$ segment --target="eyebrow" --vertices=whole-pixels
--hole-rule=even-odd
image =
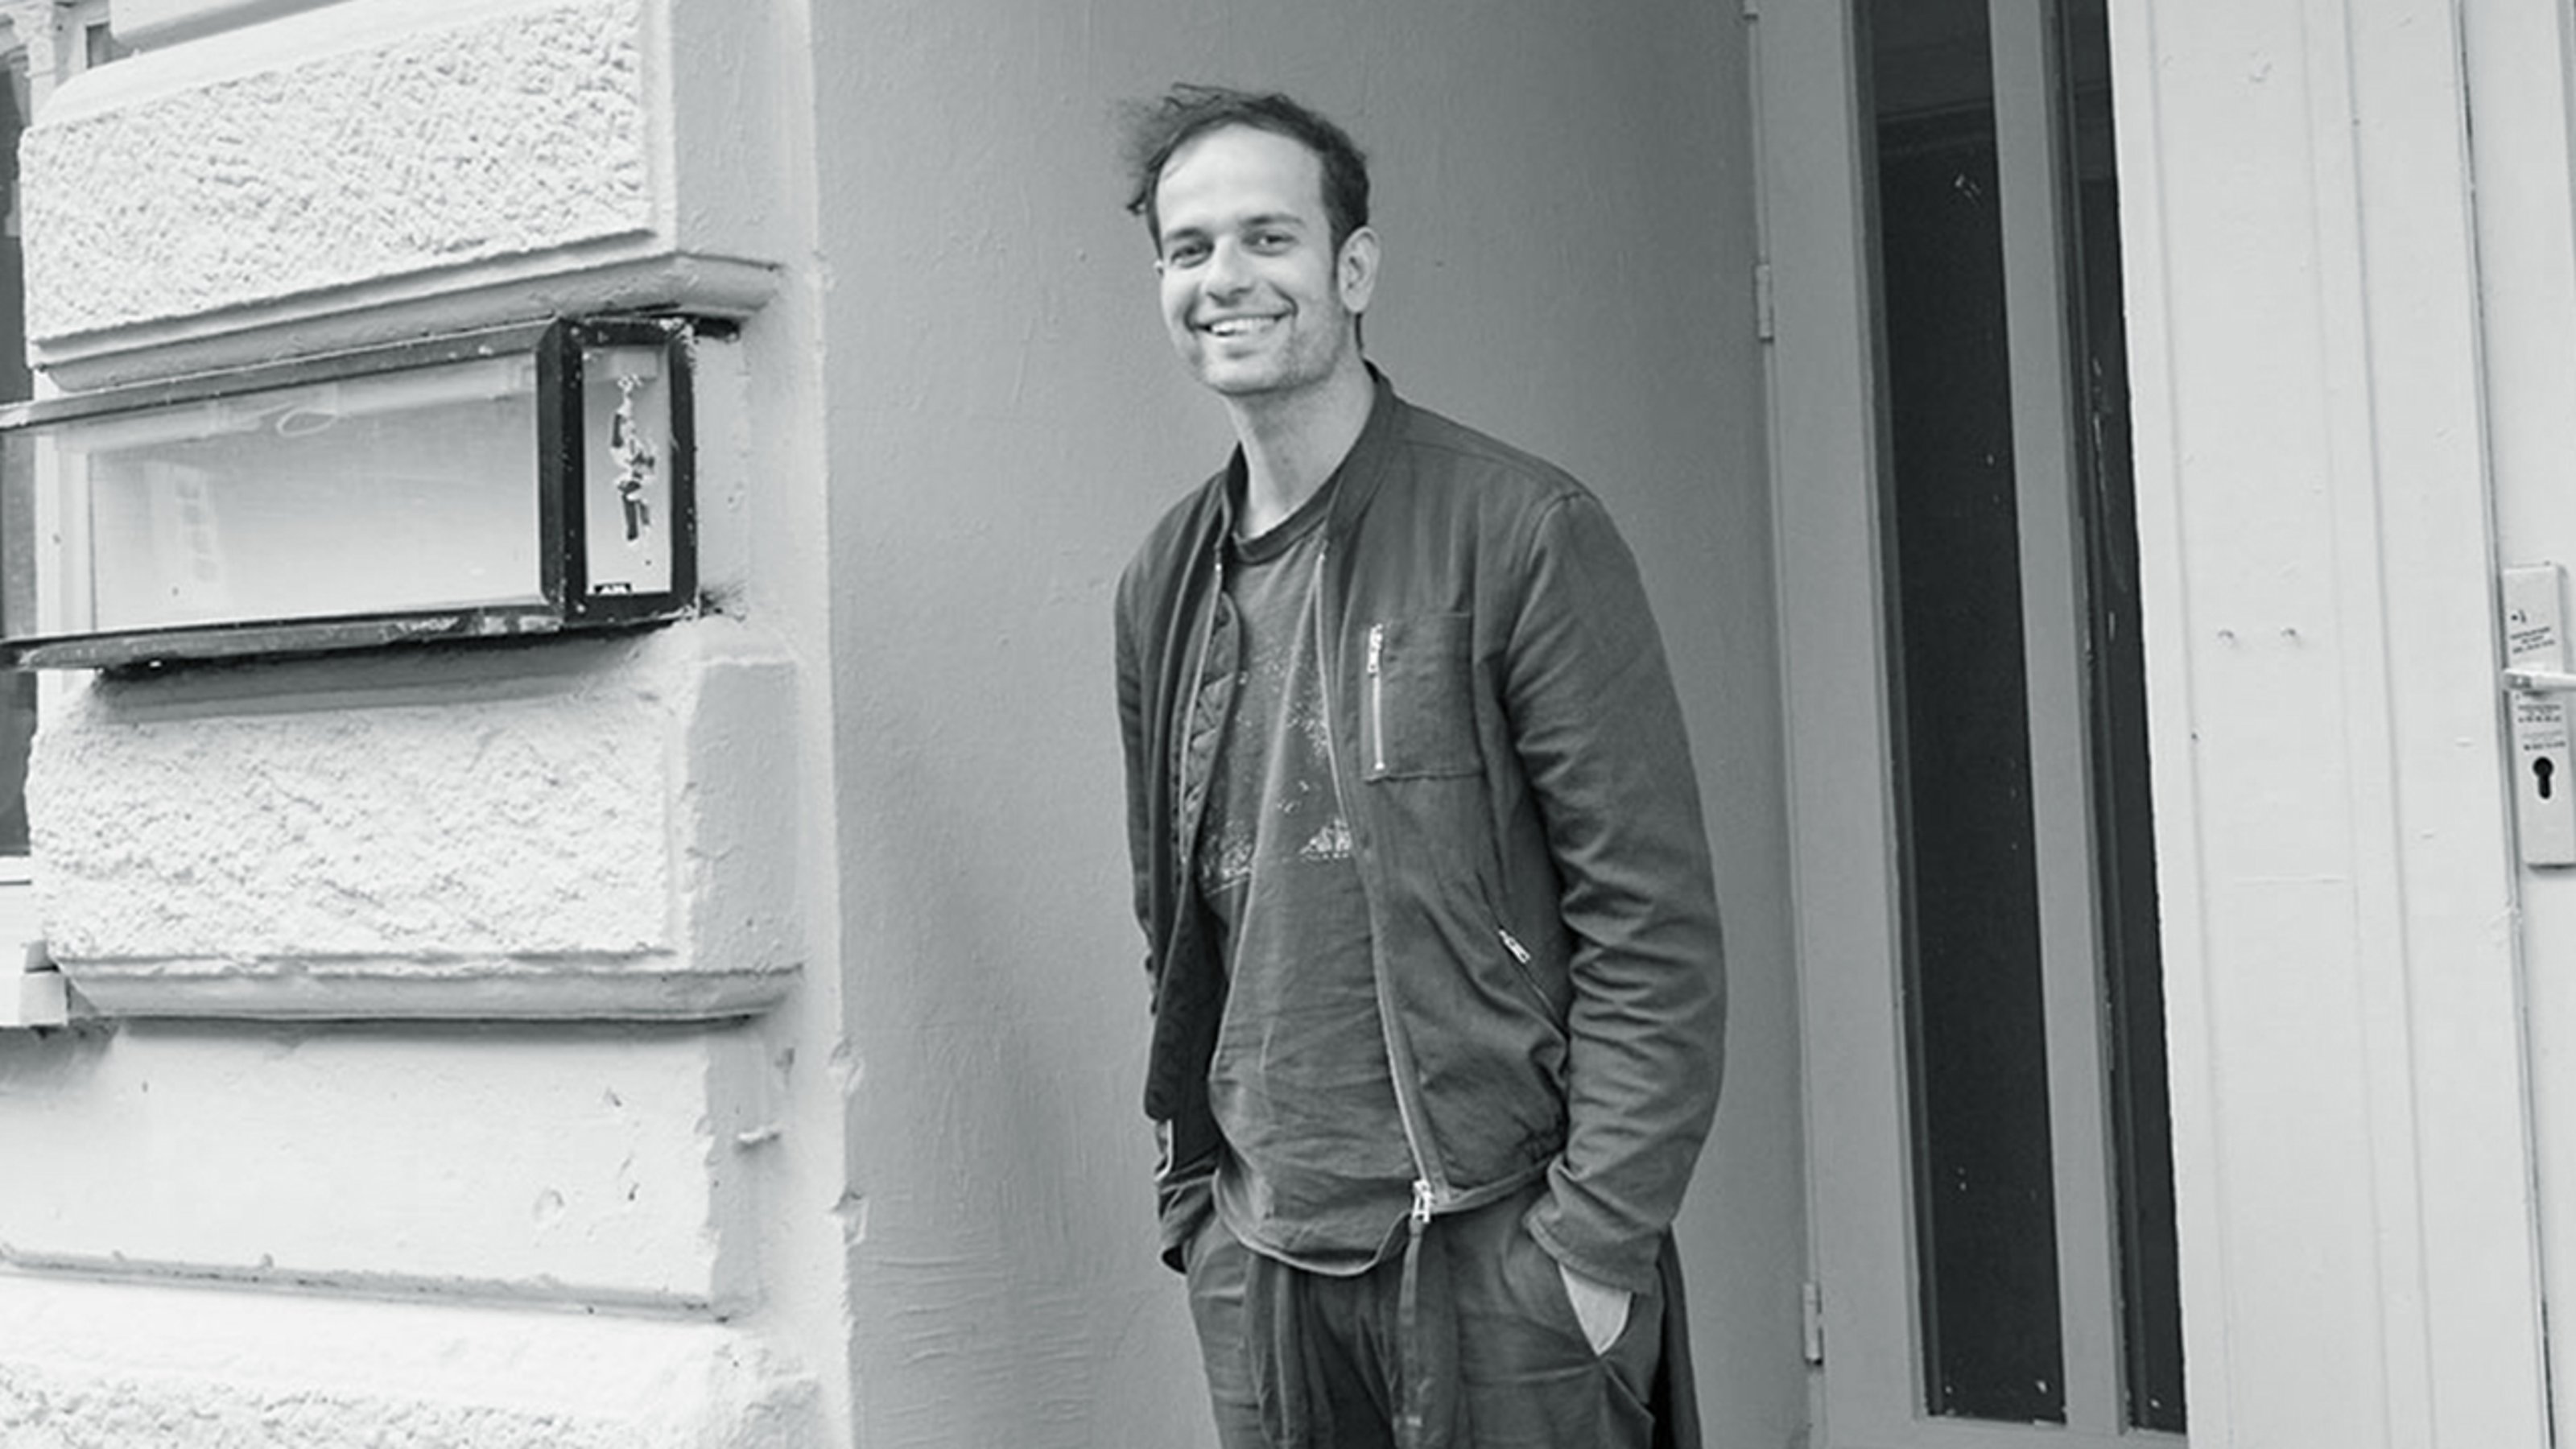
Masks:
[[[1243,218],[1233,224],[1242,228],[1268,227],[1304,230],[1310,224],[1294,212],[1266,212]],[[1205,236],[1211,229],[1198,225],[1178,225],[1165,229],[1160,240],[1168,243],[1177,238]]]

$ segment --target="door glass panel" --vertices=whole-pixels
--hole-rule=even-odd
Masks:
[[[2036,882],[1998,151],[1985,0],[1879,0],[1871,6],[1884,373],[1891,463],[1885,511],[1897,756],[1917,1274],[1925,1408],[1933,1414],[2021,1422],[2066,1421],[2040,924]]]
[[[2016,80],[2014,116],[2044,107],[2055,145],[2008,154],[1998,142],[1997,53],[1988,0],[1860,0],[1872,101],[1881,378],[1888,456],[1882,512],[1900,892],[1920,1395],[1925,1414],[2019,1424],[2068,1424],[2068,1313],[2095,1344],[2117,1317],[2119,1405],[2086,1409],[2086,1421],[2176,1432],[2185,1427],[2160,971],[2104,0],[2011,7],[2017,45],[2046,30],[2049,80]],[[2034,696],[2025,607],[2060,608],[2025,583],[2062,548],[2073,554],[2081,654],[2081,686]],[[2101,1097],[2052,1125],[2050,987],[2100,1002]],[[2015,322],[2024,340],[2063,335],[2064,398],[2020,398],[2025,447],[2033,417],[2056,415],[2070,467],[2043,457],[2016,468]],[[2085,767],[2034,800],[2034,723],[2079,715]],[[2071,876],[2037,862],[2035,819],[2061,819],[2070,807],[2089,820],[2090,866]],[[2103,1169],[2112,1177],[2109,1234],[2058,1222],[2069,1197],[2063,1173]],[[2070,489],[2074,537],[2031,532],[2035,503],[2021,488]],[[2061,1261],[2070,1243],[2116,1251],[2116,1306],[2082,1285],[2104,1270]],[[2109,1125],[2108,1161],[2063,1139],[2098,1110]],[[2063,294],[2007,270],[2061,257]],[[2044,187],[2049,205],[2007,213],[2004,190]],[[2049,953],[2046,919],[2092,921]],[[2070,1064],[2092,1059],[2090,1035],[2056,1042]]]

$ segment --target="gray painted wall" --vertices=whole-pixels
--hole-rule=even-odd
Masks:
[[[1743,35],[1733,7],[1677,0],[1598,8],[1537,0],[1224,6],[1209,0],[1126,0],[1027,8],[878,0],[815,7],[834,627],[851,1088],[853,1371],[861,1445],[1170,1446],[1205,1443],[1207,1418],[1178,1284],[1151,1261],[1150,1144],[1138,1107],[1146,996],[1126,890],[1110,670],[1109,591],[1136,538],[1229,444],[1220,410],[1179,372],[1161,335],[1142,227],[1121,212],[1111,106],[1183,77],[1288,88],[1342,118],[1374,154],[1388,266],[1368,330],[1374,354],[1410,396],[1566,464],[1605,496],[1643,560],[1690,714],[1728,905],[1736,1007],[1727,1102],[1684,1219],[1705,1403],[1716,1443],[1784,1445],[1805,1421],[1796,1298],[1805,1252],[1759,343],[1753,338],[1754,184]]]

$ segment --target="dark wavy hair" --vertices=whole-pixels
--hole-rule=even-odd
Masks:
[[[1317,156],[1322,168],[1322,197],[1335,254],[1353,232],[1369,224],[1370,183],[1365,155],[1339,125],[1283,94],[1251,92],[1204,84],[1180,83],[1156,99],[1132,102],[1122,108],[1126,134],[1125,152],[1133,187],[1126,209],[1143,218],[1159,251],[1160,237],[1156,194],[1162,170],[1176,151],[1195,138],[1224,126],[1246,126],[1299,141]]]

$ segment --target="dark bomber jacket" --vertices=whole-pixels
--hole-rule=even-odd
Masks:
[[[1725,990],[1709,855],[1679,707],[1633,560],[1595,497],[1557,468],[1402,401],[1381,376],[1371,417],[1341,468],[1321,560],[1321,632],[1332,755],[1366,895],[1389,1062],[1416,1167],[1416,1213],[1463,1211],[1546,1173],[1550,1188],[1526,1220],[1549,1253],[1589,1278],[1637,1292],[1656,1286],[1659,1248],[1711,1123],[1721,1072]],[[1210,645],[1241,455],[1153,530],[1119,584],[1116,639],[1136,911],[1146,936],[1154,1015],[1144,1103],[1162,1138],[1163,1243],[1171,1263],[1203,1220],[1218,1145],[1207,1080],[1226,984],[1217,931],[1189,868],[1223,716],[1190,724],[1203,659]]]

